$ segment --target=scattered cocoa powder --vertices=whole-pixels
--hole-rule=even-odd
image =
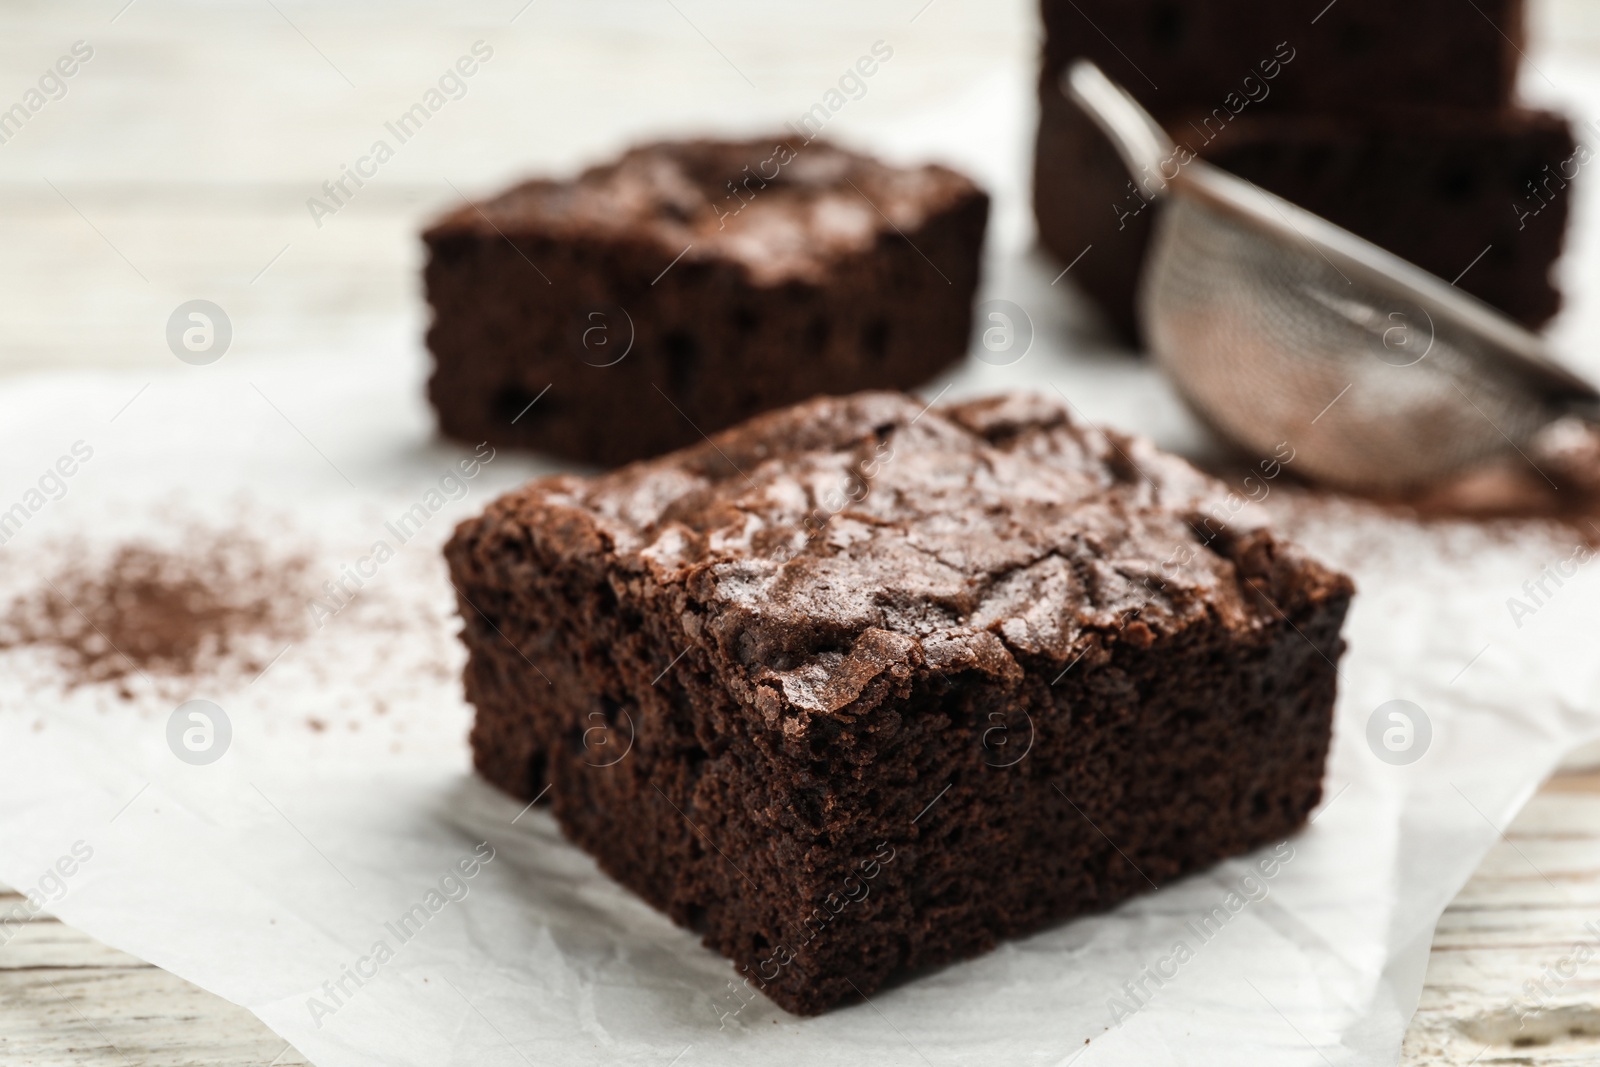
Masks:
[[[1491,464],[1406,504],[1419,520],[1474,520],[1492,522],[1503,520],[1530,520],[1564,528],[1570,536],[1592,546],[1600,544],[1600,487],[1595,480],[1600,464],[1578,468],[1542,456],[1539,467],[1515,458],[1499,464]]]
[[[122,697],[131,699],[130,682],[136,677],[152,683],[258,672],[306,627],[304,602],[308,561],[304,556],[276,554],[248,533],[192,531],[180,548],[129,542],[97,555],[68,551],[38,587],[15,598],[0,617],[0,649],[30,647],[53,653],[67,688],[111,684]]]
[[[1288,471],[1267,494],[1288,497],[1295,512],[1348,505],[1424,525],[1467,522],[1477,524],[1489,535],[1517,539],[1541,529],[1595,547],[1600,547],[1600,456],[1579,452],[1557,455],[1541,455],[1537,466],[1522,456],[1486,464],[1438,486],[1403,497],[1385,497],[1356,495],[1305,483]],[[1208,464],[1207,469],[1244,497],[1252,486],[1259,497],[1262,479],[1253,469],[1228,462]]]

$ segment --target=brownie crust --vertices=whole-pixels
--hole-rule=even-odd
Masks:
[[[606,467],[671,450],[757,413],[831,389],[906,388],[932,379],[967,351],[989,198],[967,178],[941,166],[893,167],[826,143],[785,137],[741,142],[693,141],[648,144],[568,181],[533,181],[446,215],[426,231],[425,285],[434,316],[427,340],[435,361],[428,391],[444,433],[460,439],[534,448],[566,459]]]
[[[610,874],[733,961],[740,981],[793,1012],[811,1013],[870,994],[896,975],[979,954],[1005,939],[1118,901],[1294,832],[1319,800],[1350,581],[1223,507],[1223,487],[1142,440],[1077,426],[1059,403],[1023,393],[932,410],[899,393],[823,398],[763,416],[701,445],[592,479],[563,476],[532,482],[461,525],[446,550],[465,625],[475,764],[488,780],[522,800],[545,794],[563,830]]]

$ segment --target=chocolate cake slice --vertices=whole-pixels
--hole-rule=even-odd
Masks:
[[[1044,72],[1053,81],[1075,58],[1089,58],[1163,120],[1185,111],[1230,106],[1233,99],[1246,100],[1255,111],[1382,111],[1398,105],[1490,109],[1511,105],[1521,55],[1526,47],[1524,0],[1145,0],[1041,0],[1045,31]]]
[[[476,767],[517,799],[547,796],[564,831],[610,874],[733,961],[742,981],[792,1012],[811,1013],[872,993],[893,975],[971,956],[1054,921],[1094,911],[1295,831],[1319,799],[1351,582],[1235,513],[1222,485],[1141,440],[1077,425],[1059,403],[1023,393],[930,410],[901,393],[868,393],[815,400],[760,417],[696,446],[594,478],[563,476],[532,482],[461,525],[446,549],[463,619]]]
[[[988,208],[988,197],[968,179],[942,166],[894,167],[822,142],[781,137],[743,142],[696,141],[645,145],[569,181],[532,181],[450,213],[427,230],[426,290],[434,315],[427,339],[435,361],[428,392],[443,432],[466,441],[525,446],[577,461],[606,466],[675,449],[757,413],[829,390],[910,387],[930,379],[966,354]]]
[[[1562,302],[1553,269],[1561,253],[1571,202],[1570,182],[1589,160],[1589,150],[1577,147],[1567,120],[1549,112],[1509,108],[1489,112],[1395,108],[1381,115],[1244,113],[1220,119],[1212,112],[1194,113],[1163,120],[1172,138],[1204,159],[1306,208],[1475,295],[1533,329],[1554,317]],[[1066,264],[1093,246],[1069,276],[1099,304],[1114,327],[1126,337],[1136,336],[1134,296],[1157,205],[1146,205],[1108,141],[1077,107],[1049,81],[1042,83],[1033,195],[1041,242]]]

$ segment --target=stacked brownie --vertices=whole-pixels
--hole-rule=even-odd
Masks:
[[[1561,305],[1551,270],[1560,253],[1571,199],[1567,186],[1587,159],[1563,117],[1515,105],[1514,89],[1524,36],[1524,0],[1413,0],[1403,5],[1384,0],[1042,0],[1046,33],[1034,194],[1041,242],[1066,263],[1092,246],[1072,274],[1123,333],[1135,333],[1134,293],[1154,213],[1103,136],[1059,90],[1060,75],[1075,58],[1089,58],[1136,96],[1178,141],[1200,157],[1303,206],[1450,281],[1533,328],[1547,322]]]
[[[465,689],[478,710],[472,740],[478,770],[518,799],[548,798],[564,831],[614,877],[735,962],[742,999],[761,991],[792,1012],[811,1013],[871,994],[894,975],[971,956],[1056,920],[1096,910],[1293,832],[1319,800],[1350,582],[1230,508],[1225,487],[1143,441],[1077,424],[1058,402],[1020,394],[931,409],[903,393],[863,393],[774,411],[690,448],[593,478],[560,476],[529,483],[460,526],[446,550],[470,650]]]
[[[969,179],[940,166],[896,167],[818,141],[786,136],[741,142],[693,141],[644,145],[568,181],[532,180],[482,203],[463,205],[427,230],[426,290],[434,315],[427,341],[436,361],[428,390],[443,432],[466,441],[528,446],[572,460],[608,466],[677,448],[759,412],[826,391],[918,386],[965,355],[989,200]]]

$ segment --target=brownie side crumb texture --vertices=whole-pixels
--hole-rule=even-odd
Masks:
[[[1208,161],[1292,201],[1448,281],[1533,329],[1550,321],[1562,305],[1553,270],[1561,254],[1571,202],[1570,179],[1581,164],[1568,120],[1547,112],[1511,109],[1487,113],[1397,108],[1382,116],[1242,114],[1223,125],[1200,114],[1168,121],[1170,135]],[[1093,249],[1071,277],[1099,304],[1118,334],[1136,336],[1134,297],[1156,207],[1144,207],[1112,147],[1081,112],[1049,82],[1041,83],[1041,117],[1035,161],[1034,204],[1042,243],[1066,263],[1092,243]]]
[[[608,466],[670,450],[758,413],[820,392],[919,385],[962,357],[967,348],[989,198],[968,179],[942,166],[894,167],[819,141],[783,137],[742,142],[694,141],[645,145],[569,181],[533,181],[447,215],[427,230],[426,289],[434,316],[427,340],[436,362],[428,390],[444,433],[460,439],[530,447],[582,462]]]
[[[471,741],[480,772],[519,799],[547,793],[562,829],[611,875],[733,960],[740,976],[789,1011],[809,1014],[873,992],[896,975],[982,953],[1003,939],[1092,911],[1293,832],[1319,800],[1350,582],[1253,524],[1217,519],[1223,486],[1141,440],[1077,426],[1058,403],[1022,393],[932,410],[902,394],[868,393],[813,401],[763,416],[699,446],[589,480],[565,475],[531,483],[460,526],[446,550],[465,623],[467,695],[479,710]]]
[[[1398,105],[1490,109],[1511,105],[1521,55],[1526,47],[1524,0],[1474,0],[1470,5],[1448,0],[1207,0],[1041,0],[1045,29],[1044,72],[1052,81],[1076,57],[1090,58],[1164,120],[1184,111],[1222,106],[1229,94],[1258,98],[1250,107],[1274,111],[1382,111]],[[1263,85],[1261,74],[1287,58],[1280,76]]]

